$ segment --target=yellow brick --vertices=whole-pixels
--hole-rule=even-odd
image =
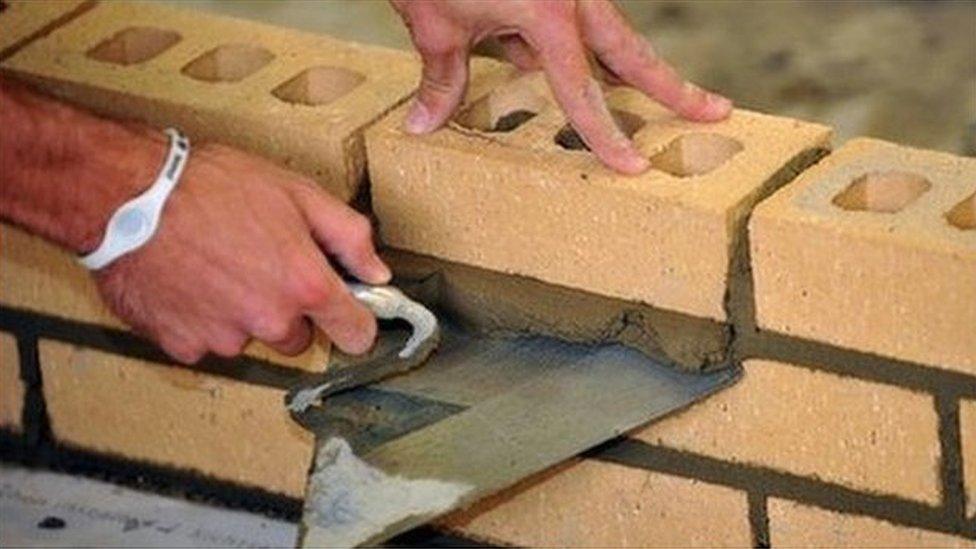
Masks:
[[[940,449],[933,397],[904,389],[807,369],[774,361],[750,360],[745,363],[745,376],[738,384],[681,413],[635,433],[635,437],[648,442],[731,461],[767,467],[879,494],[890,494],[934,504],[941,503],[940,483],[938,473]]]
[[[19,357],[16,339],[11,334],[0,332],[0,428],[7,429],[17,432],[22,431],[22,416],[25,392],[25,387],[20,377]]]
[[[960,419],[963,468],[967,502],[967,516],[976,517],[976,400],[963,400],[960,404]]]
[[[72,446],[165,466],[196,471],[206,476],[299,498],[303,497],[306,477],[313,455],[313,436],[291,420],[283,404],[284,391],[204,374],[176,366],[163,366],[51,341],[40,341],[40,355],[44,395],[53,433],[57,440]]]
[[[686,547],[751,546],[751,540],[746,497],[744,493],[728,488],[697,481],[601,462],[583,460],[565,464],[523,482],[511,489],[478,503],[472,508],[449,516],[444,522],[448,528],[464,535],[497,543],[536,547]]]
[[[772,547],[846,547],[871,548],[916,547],[949,548],[974,548],[974,541],[942,533],[902,526],[869,517],[835,512],[786,500],[770,499],[768,503],[770,542]]]
[[[188,10],[177,10],[154,3],[103,2],[68,25],[18,52],[3,64],[3,69],[40,86],[46,91],[109,116],[140,120],[159,127],[175,125],[182,128],[196,141],[218,141],[260,154],[311,177],[345,201],[354,196],[365,171],[362,129],[413,93],[419,74],[419,65],[409,53],[369,46]]]
[[[976,221],[976,159],[913,149],[870,139],[853,140],[757,207],[749,225],[758,323],[763,328],[844,347],[976,374]]]
[[[564,150],[553,141],[565,121],[539,74],[512,80],[507,68],[475,66],[468,102],[456,124],[424,137],[410,136],[401,129],[407,107],[399,109],[366,132],[373,200],[384,242],[398,248],[502,272],[528,276],[551,283],[717,320],[725,320],[724,302],[736,223],[743,219],[763,187],[795,157],[809,150],[827,146],[830,131],[824,126],[738,110],[727,121],[705,125],[682,121],[636,90],[620,88],[608,94],[610,106],[645,124],[633,135],[638,148],[650,157],[655,168],[637,177],[624,177],[601,165],[589,151]],[[483,131],[498,119],[518,110],[537,112],[536,116],[509,133]]]
[[[3,31],[0,35],[0,59],[9,55],[28,42],[34,37],[83,9],[88,2],[84,0],[5,0],[3,9],[0,13],[0,27]]]
[[[55,246],[12,226],[0,223],[0,259],[4,267],[0,270],[0,301],[3,305],[42,313],[66,319],[120,328],[124,328],[124,324],[110,313],[103,303],[89,273],[72,257]],[[245,348],[245,354],[294,368],[318,372],[325,371],[329,359],[330,343],[320,335],[316,343],[303,353],[295,357],[284,356],[258,342],[253,342]]]

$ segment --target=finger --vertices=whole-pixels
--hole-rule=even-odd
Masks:
[[[723,119],[729,115],[732,109],[731,101],[719,95],[705,91],[683,79],[672,66],[657,56],[649,42],[635,32],[612,3],[602,1],[581,3],[581,13],[583,33],[587,44],[614,74],[685,118],[697,121],[714,121]]]
[[[640,173],[648,168],[649,162],[637,150],[631,142],[617,127],[606,105],[599,85],[590,73],[586,57],[575,22],[564,19],[560,22],[546,21],[536,29],[531,39],[538,45],[539,55],[549,84],[557,101],[567,115],[573,126],[587,145],[605,164],[618,171],[630,174]]]
[[[301,185],[295,188],[294,196],[311,227],[313,235],[318,243],[330,254],[334,255],[349,272],[362,281],[373,284],[387,284],[392,276],[390,269],[378,255],[373,241],[372,228],[368,219],[325,192],[310,185]]]
[[[294,319],[283,336],[273,341],[265,341],[263,342],[276,351],[287,356],[295,356],[307,349],[311,342],[313,335],[312,325],[308,319],[302,316]]]
[[[449,24],[425,25],[424,31],[415,33],[415,42],[423,63],[421,83],[416,97],[405,122],[405,128],[409,133],[420,134],[431,132],[445,123],[455,111],[463,98],[468,78],[468,45],[462,35]]]
[[[503,35],[496,37],[497,42],[501,48],[505,58],[522,71],[531,71],[538,70],[541,66],[538,57],[529,45],[518,35]]]
[[[345,284],[323,259],[322,261],[309,262],[300,278],[296,294],[303,314],[307,315],[317,327],[327,334],[330,338],[342,351],[352,354],[360,354],[366,351],[372,346],[377,330],[375,317],[350,294]]]

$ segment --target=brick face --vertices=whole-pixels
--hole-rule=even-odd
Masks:
[[[22,416],[25,386],[20,378],[20,372],[19,357],[16,340],[11,334],[0,332],[0,428],[9,429],[15,432],[22,431]]]
[[[960,404],[960,422],[964,479],[967,502],[967,515],[976,519],[976,400],[962,400]]]
[[[124,324],[110,313],[103,303],[90,274],[69,255],[55,246],[12,226],[0,223],[0,260],[3,264],[0,274],[0,301],[3,305],[42,313],[71,320],[124,329]],[[245,354],[286,366],[311,371],[325,371],[328,362],[330,343],[320,335],[316,343],[303,353],[295,357],[284,356],[258,342],[253,342],[244,349]]]
[[[904,389],[831,374],[773,361],[749,360],[744,363],[745,376],[738,384],[676,415],[634,433],[634,437],[647,442],[731,461],[761,466],[843,485],[866,492],[895,495],[932,504],[941,503],[940,483],[938,475],[940,449],[933,397]]]
[[[303,497],[306,477],[312,459],[314,442],[311,434],[292,421],[284,406],[284,391],[208,375],[175,366],[165,366],[130,359],[51,341],[41,341],[39,348],[45,399],[54,437],[60,442],[85,449],[165,466],[196,471],[206,476],[299,498]]]
[[[890,548],[895,547],[972,548],[976,542],[955,536],[898,525],[869,517],[830,511],[786,500],[770,499],[768,503],[770,542],[772,547],[835,547]]]
[[[973,336],[976,313],[976,227],[964,213],[976,188],[976,159],[908,148],[870,139],[855,139],[755,208],[749,228],[758,325],[762,328],[856,350],[976,374],[976,347]]]
[[[511,489],[481,502],[470,509],[450,516],[443,522],[448,528],[467,536],[496,543],[538,547],[686,547],[751,546],[751,538],[745,494],[736,490],[706,483],[603,462],[585,460],[569,462],[523,482]]]
[[[404,134],[402,124],[406,109],[399,109],[366,132],[373,202],[384,241],[393,247],[492,270],[528,276],[542,281],[715,320],[724,320],[728,270],[736,226],[765,187],[784,183],[773,175],[806,150],[827,146],[830,131],[823,126],[738,110],[726,121],[706,126],[681,121],[635,90],[616,89],[607,96],[611,107],[627,113],[644,124],[633,136],[638,147],[653,159],[655,168],[635,177],[623,177],[602,166],[588,151],[564,150],[553,140],[566,122],[539,75],[515,79],[502,68],[475,68],[469,97],[457,124],[422,137]],[[487,131],[464,121],[482,110],[499,117],[524,109],[538,114],[511,132]]]
[[[82,16],[19,51],[4,62],[3,69],[58,96],[107,116],[138,120],[160,127],[176,125],[198,142],[217,141],[259,154],[307,175],[344,200],[354,196],[365,172],[364,128],[413,93],[419,74],[419,63],[407,52],[346,42],[326,36],[309,34],[190,10],[173,9],[156,3],[101,2]]]

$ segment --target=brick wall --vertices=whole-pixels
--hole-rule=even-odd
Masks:
[[[345,199],[355,194],[368,155],[373,203],[386,245],[475,270],[460,288],[504,288],[477,280],[478,268],[598,297],[600,309],[631,302],[668,320],[697,319],[735,335],[727,351],[746,369],[741,383],[696,406],[588,452],[443,520],[439,527],[492,543],[551,546],[969,546],[976,540],[976,185],[976,160],[857,139],[826,156],[828,127],[740,110],[722,124],[682,123],[631,90],[611,91],[610,103],[621,125],[652,160],[653,170],[637,178],[622,178],[603,168],[570,131],[539,77],[517,77],[505,66],[477,59],[463,111],[447,129],[420,138],[399,131],[418,66],[401,54],[211,16],[115,3],[96,7],[9,57],[2,69],[106,114],[182,124],[198,137],[226,140],[302,170]],[[291,361],[254,347],[239,361],[208,359],[193,369],[174,368],[155,348],[133,336],[102,308],[85,273],[60,251],[9,226],[0,228],[0,359],[0,428],[36,450],[47,442],[68,455],[98,456],[123,469],[131,463],[207,484],[212,494],[233,486],[258,490],[270,506],[297,512],[311,441],[283,415],[282,390],[300,371],[325,364],[327,347]],[[333,123],[339,138],[306,132]],[[162,75],[179,86],[152,85]]]

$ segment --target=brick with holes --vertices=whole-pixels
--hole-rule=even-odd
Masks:
[[[254,152],[311,177],[345,201],[356,195],[366,166],[362,129],[413,93],[420,67],[407,53],[192,11],[177,10],[156,4],[104,2],[44,38],[29,45],[4,63],[3,71],[35,84],[45,91],[108,116],[140,120],[156,126],[179,126],[196,140],[213,140]]]
[[[32,40],[68,21],[92,5],[92,0],[0,0],[0,27],[3,31],[0,35],[0,59],[6,58]]]
[[[976,159],[908,148],[872,139],[855,139],[756,208],[749,227],[758,324],[760,328],[894,358],[975,374],[976,369]]]
[[[703,318],[725,320],[730,262],[746,216],[755,200],[784,182],[828,145],[830,130],[824,126],[737,110],[729,120],[711,125],[682,121],[636,91],[622,88],[609,91],[609,102],[623,131],[633,136],[639,148],[650,157],[654,168],[642,175],[628,178],[603,167],[570,129],[539,74],[517,77],[510,68],[488,62],[476,67],[462,112],[447,128],[419,138],[401,131],[406,108],[397,110],[367,132],[373,205],[379,218],[383,240],[394,247],[493,270],[532,277],[550,283],[647,304]]]

